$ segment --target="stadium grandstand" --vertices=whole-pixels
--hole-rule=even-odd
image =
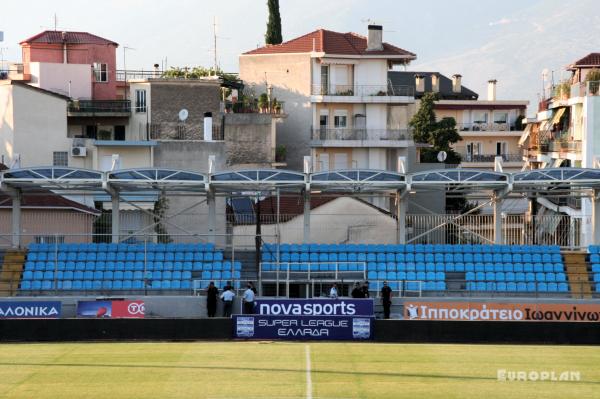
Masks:
[[[299,297],[321,296],[330,284],[337,282],[346,296],[356,281],[370,281],[370,290],[377,292],[386,280],[397,296],[485,296],[578,298],[595,296],[600,289],[600,255],[596,245],[600,240],[600,202],[596,199],[600,184],[600,169],[559,168],[510,173],[472,170],[448,169],[407,174],[373,170],[344,170],[309,173],[265,169],[203,173],[165,169],[142,169],[105,172],[62,167],[35,167],[1,172],[0,187],[11,210],[0,236],[5,252],[1,278],[4,295],[28,296],[105,294],[186,295],[201,293],[212,280],[220,288],[230,284],[238,289],[244,281],[257,281],[260,295]],[[101,198],[112,207],[100,217],[109,226],[83,235],[53,230],[53,222],[24,228],[26,208],[21,206],[23,196],[45,195],[49,192],[71,198]],[[340,238],[327,232],[328,227],[312,215],[316,212],[314,201],[329,207],[333,198],[355,198],[370,206],[375,196],[387,204],[385,242],[377,239],[382,235]],[[588,202],[591,215],[587,220],[556,221],[556,216],[533,215],[516,222],[503,212],[502,203],[514,199],[529,201],[538,197],[575,197]],[[412,196],[419,193],[469,198],[479,204],[463,214],[444,215],[420,230],[414,229],[415,215],[406,214]],[[183,196],[201,201],[207,214],[194,231],[182,228],[176,233],[164,233],[175,223],[169,217],[144,210],[140,203],[155,204],[160,196],[175,200]],[[152,215],[146,225],[122,230],[126,206]],[[280,214],[281,198],[296,198],[303,214],[288,215]],[[485,206],[492,210],[483,223],[463,222]],[[254,203],[266,197],[276,214],[262,215]],[[286,225],[299,218],[300,229],[286,236]],[[244,234],[235,234],[234,224],[252,225]],[[226,205],[233,213],[233,219],[218,208]],[[565,224],[568,232],[556,233]],[[554,234],[549,233],[548,225],[554,225]]]

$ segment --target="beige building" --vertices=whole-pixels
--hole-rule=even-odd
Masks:
[[[363,168],[368,169],[396,169],[398,156],[406,156],[412,140],[407,127],[407,121],[414,105],[414,92],[408,87],[391,85],[388,79],[388,72],[394,65],[405,64],[416,58],[415,54],[382,41],[382,26],[370,25],[367,37],[352,33],[339,33],[321,29],[278,45],[262,47],[240,55],[240,78],[254,90],[255,95],[268,92],[279,101],[285,101],[288,117],[278,126],[277,143],[286,147],[288,168],[301,170],[303,166],[303,156],[312,155],[314,171],[334,169]]]

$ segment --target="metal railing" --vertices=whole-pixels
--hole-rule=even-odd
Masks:
[[[600,81],[590,81],[577,83],[571,85],[570,94],[570,98],[577,97],[592,96],[596,96],[600,95]]]
[[[82,113],[116,113],[131,114],[131,100],[71,100],[68,105],[68,112],[73,114]]]
[[[474,154],[461,152],[460,154],[462,158],[461,162],[473,163],[480,162],[494,162],[496,157],[501,157],[504,162],[522,162],[523,154]]]
[[[381,129],[359,128],[312,128],[312,140],[318,140],[322,141],[329,140],[342,140],[340,141],[353,140],[367,141],[370,140],[412,140],[412,131],[409,129]]]
[[[411,86],[399,85],[333,85],[321,84],[323,85],[312,85],[311,94],[314,95],[339,96],[393,96],[414,97],[414,87]]]
[[[204,133],[203,126],[198,124],[190,124],[174,122],[160,122],[158,123],[152,123],[148,124],[148,128],[150,140],[179,140],[200,141],[204,141]],[[224,141],[224,125],[213,124],[212,129],[212,141]]]
[[[502,122],[495,122],[491,123],[485,122],[474,122],[470,123],[457,123],[457,130],[462,131],[488,131],[492,132],[509,131],[517,131],[515,125],[510,123]]]
[[[579,153],[582,149],[582,141],[574,141],[558,140],[554,140],[548,143],[548,150],[555,152],[575,152]]]

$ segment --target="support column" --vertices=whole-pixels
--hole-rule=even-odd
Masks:
[[[112,220],[111,227],[112,239],[112,243],[118,243],[120,238],[120,202],[119,193],[116,192],[111,194],[112,207],[111,222]]]
[[[594,188],[593,192],[592,203],[592,241],[593,239],[592,245],[598,245],[600,242],[600,200],[599,196],[600,194],[600,190]]]
[[[208,223],[209,241],[216,244],[216,203],[215,192],[211,187],[207,193],[208,215]]]
[[[21,219],[21,206],[22,194],[20,190],[17,190],[12,198],[12,248],[19,248],[21,245],[22,220]]]
[[[310,193],[307,189],[304,194],[304,214],[303,212],[304,220],[303,243],[310,243],[310,215],[311,211],[310,202]]]
[[[502,197],[495,192],[493,202],[493,210],[494,232],[494,244],[501,245],[504,243],[503,240],[502,227],[503,223],[502,216]]]
[[[398,193],[397,198],[397,244],[406,244],[406,219],[407,201],[405,193]]]

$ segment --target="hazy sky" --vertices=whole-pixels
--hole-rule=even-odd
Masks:
[[[514,99],[513,93],[503,93],[501,89],[508,78],[516,79],[501,68],[491,68],[503,76],[492,76],[485,70],[469,68],[470,76],[460,69],[479,61],[490,44],[500,43],[500,51],[493,54],[494,59],[486,60],[494,65],[510,63],[512,69],[523,70],[525,88],[519,83],[517,94],[535,96],[541,71],[544,65],[527,65],[526,56],[515,60],[511,55],[519,51],[523,42],[537,40],[538,56],[552,68],[559,69],[576,54],[575,49],[563,48],[562,43],[544,43],[544,36],[540,30],[545,17],[567,8],[576,10],[565,17],[564,26],[560,22],[550,29],[580,29],[582,33],[597,25],[597,6],[594,0],[508,0],[497,1],[477,0],[421,0],[417,1],[387,0],[280,0],[284,41],[320,28],[365,34],[369,19],[384,26],[384,40],[416,53],[418,58],[408,69],[435,68],[446,74],[462,73],[464,83],[484,96],[484,83],[490,78],[499,79],[499,95]],[[89,1],[84,0],[33,0],[25,6],[17,1],[4,1],[0,13],[0,30],[4,30],[5,59],[20,60],[20,52],[18,42],[45,29],[53,29],[54,15],[58,15],[58,29],[88,31],[115,41],[121,45],[117,53],[119,69],[123,64],[123,46],[131,47],[126,56],[128,68],[147,69],[167,58],[169,66],[200,65],[209,66],[213,64],[213,17],[217,18],[217,36],[218,60],[224,70],[235,72],[238,68],[238,55],[263,43],[267,17],[266,0],[195,1],[189,0],[166,1],[118,0]],[[596,18],[588,24],[578,24],[577,17],[584,14]],[[598,44],[597,36],[590,36],[587,43],[591,48]],[[546,56],[544,45],[553,47]],[[520,32],[516,38],[513,32]],[[577,48],[577,54],[584,49]]]

